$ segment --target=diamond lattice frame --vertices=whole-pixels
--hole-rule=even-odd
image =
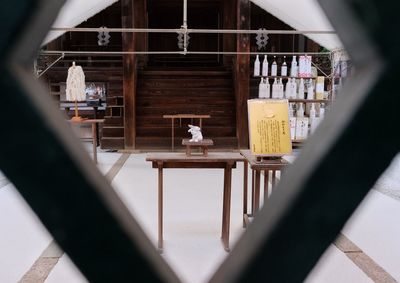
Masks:
[[[399,149],[400,139],[390,122],[395,121],[397,104],[395,87],[397,83],[396,73],[400,62],[397,55],[400,43],[390,39],[400,25],[400,20],[391,5],[383,1],[339,1],[319,0],[341,37],[357,69],[357,75],[347,84],[343,95],[304,148],[301,155],[285,174],[268,206],[264,207],[227,259],[212,278],[210,282],[297,282],[303,280],[360,202]],[[63,2],[54,0],[15,0],[6,4],[0,12],[3,30],[0,34],[0,83],[3,94],[3,121],[1,128],[3,133],[0,160],[1,169],[14,184],[59,244],[69,255],[90,282],[181,282],[157,252],[104,177],[99,172],[73,135],[58,110],[49,106],[47,94],[34,78],[29,66]]]

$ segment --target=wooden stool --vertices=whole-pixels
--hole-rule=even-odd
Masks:
[[[202,141],[194,142],[196,141],[191,141],[188,139],[183,139],[182,141],[182,145],[186,145],[186,155],[191,157],[192,153],[191,151],[193,147],[199,147],[201,150],[202,155],[207,156],[208,154],[208,146],[212,146],[213,145],[213,141],[210,139],[203,139]]]

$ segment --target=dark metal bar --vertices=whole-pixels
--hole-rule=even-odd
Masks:
[[[347,82],[342,94],[315,133],[305,145],[301,153],[292,166],[287,168],[282,177],[268,204],[259,212],[243,237],[211,280],[211,282],[302,282],[325,250],[335,238],[351,215],[399,150],[400,138],[392,121],[398,120],[398,93],[397,89],[400,42],[392,38],[400,26],[400,19],[396,14],[395,3],[376,1],[320,0],[356,66],[357,74]]]
[[[3,29],[0,38],[0,85],[3,92],[2,98],[5,105],[2,114],[1,132],[6,134],[1,138],[0,157],[0,168],[13,183],[63,250],[67,253],[90,282],[137,282],[139,278],[143,282],[181,282],[158,254],[154,247],[106,179],[93,164],[89,155],[77,140],[58,109],[51,104],[45,90],[34,77],[32,70],[29,69],[39,47],[63,2],[52,0],[15,0],[4,5],[0,12]]]

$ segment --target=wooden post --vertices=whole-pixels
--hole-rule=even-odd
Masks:
[[[147,0],[133,0],[133,8],[134,6],[133,14],[134,12],[133,19],[133,23],[135,28],[148,28],[147,7]],[[140,51],[147,51],[148,48],[147,43],[147,37],[148,39],[147,33],[134,33],[134,38],[135,50]],[[137,55],[137,68],[144,68],[147,63],[147,55]]]
[[[123,55],[123,86],[124,108],[124,143],[125,149],[135,149],[136,127],[135,102],[136,94],[136,56],[132,54],[130,55]],[[133,0],[121,0],[121,8],[122,28],[133,28]],[[134,40],[134,33],[122,33],[122,47],[123,51],[134,51],[135,47]]]
[[[249,98],[250,87],[249,89],[250,77],[250,55],[242,55],[238,54],[236,57],[235,76],[236,109],[236,121],[238,145],[239,148],[248,148],[249,144],[248,137],[247,101]],[[250,29],[250,0],[237,0],[237,29],[246,30]],[[247,34],[237,35],[237,52],[250,52],[250,36]]]
[[[163,164],[162,162],[158,162],[158,211],[158,249],[161,254],[163,251]]]
[[[234,29],[236,28],[235,17],[232,15],[235,15],[236,11],[236,0],[227,0],[223,1],[223,29]],[[233,34],[223,34],[223,51],[235,51],[235,46],[236,36]],[[228,68],[232,68],[233,67],[234,57],[233,55],[224,55],[223,58],[223,62],[224,66]]]

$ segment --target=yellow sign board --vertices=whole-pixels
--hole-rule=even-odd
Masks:
[[[248,101],[248,111],[250,147],[252,154],[260,156],[283,156],[283,155],[292,153],[292,148],[289,124],[288,103],[288,99],[253,99]]]

